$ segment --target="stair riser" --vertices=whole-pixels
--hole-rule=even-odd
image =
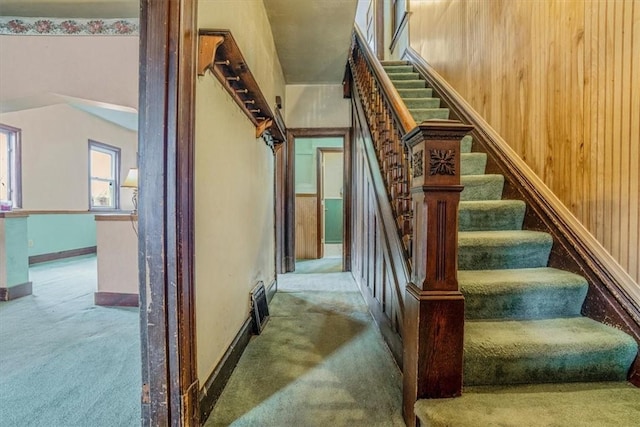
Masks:
[[[399,94],[403,99],[424,98],[433,98],[433,91],[431,88],[427,88],[405,89],[397,88]]]
[[[421,80],[410,80],[406,81],[393,81],[394,86],[399,89],[416,89],[425,88],[425,81]]]
[[[626,379],[626,374],[633,359],[621,361],[610,352],[589,352],[585,351],[578,354],[570,354],[553,357],[550,356],[525,360],[505,360],[498,358],[470,359],[465,353],[464,386],[485,385],[494,385],[575,382],[622,381]]]
[[[409,110],[415,121],[419,123],[423,121],[435,119],[443,119],[445,120],[449,118],[449,109],[443,109],[437,108],[439,109],[419,110]]]
[[[460,244],[458,250],[458,269],[465,270],[502,269],[525,268],[532,268],[543,267],[547,265],[551,248],[551,244],[534,242],[520,243],[515,242],[496,247],[489,247],[481,244],[477,245],[464,246]]]
[[[501,203],[490,208],[472,206],[462,202],[459,208],[458,219],[459,231],[480,231],[513,230],[520,230],[523,224],[526,207],[524,203]]]
[[[397,73],[409,73],[414,72],[413,66],[409,65],[408,66],[404,65],[402,66],[383,66],[384,69],[389,75]]]
[[[550,286],[542,286],[537,289],[514,289],[510,292],[481,294],[471,292],[462,286],[461,290],[465,298],[465,318],[470,319],[538,319],[579,316],[583,302],[587,292],[587,286],[567,288],[556,287]]]
[[[461,144],[461,152],[464,153],[470,153],[472,149],[472,140],[473,142],[471,135],[467,135],[462,139]]]
[[[420,80],[420,77],[418,73],[415,73],[410,72],[406,73],[396,73],[388,74],[391,80],[393,81],[414,80]]]
[[[492,175],[486,175],[477,177],[465,176],[461,176],[461,184],[465,187],[461,194],[460,201],[501,200],[504,184],[504,179],[502,176]]]
[[[405,103],[408,109],[425,108],[440,108],[440,98],[419,98],[417,99],[404,99]]]
[[[484,174],[486,167],[487,158],[486,154],[482,153],[461,153],[461,175],[479,175]]]

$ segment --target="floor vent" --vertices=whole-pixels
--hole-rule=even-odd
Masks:
[[[264,284],[261,280],[251,293],[251,297],[253,318],[253,326],[254,332],[257,336],[261,333],[269,319],[269,312],[266,293]]]

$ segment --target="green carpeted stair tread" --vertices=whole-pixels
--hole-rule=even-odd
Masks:
[[[431,98],[433,95],[433,88],[428,88],[422,87],[420,88],[396,88],[400,96],[404,99],[427,98]]]
[[[462,152],[460,157],[461,165],[461,175],[479,175],[484,174],[486,166],[487,160],[487,153],[466,153]]]
[[[411,65],[383,65],[383,68],[387,74],[403,73],[407,73],[414,72],[414,67]]]
[[[461,176],[461,184],[465,187],[461,194],[460,201],[485,200],[501,200],[504,184],[504,176],[496,174],[485,174],[481,175],[469,175]]]
[[[393,81],[420,80],[420,76],[418,73],[414,72],[406,72],[398,73],[400,72],[396,72],[394,73],[388,73],[389,78]]]
[[[640,418],[640,389],[627,382],[599,382],[595,383],[571,383],[504,386],[488,386],[466,387],[461,397],[450,399],[429,399],[419,400],[415,405],[416,416],[421,420],[422,424],[437,427],[451,426],[460,427],[494,426],[513,427],[565,426],[580,427],[605,426],[628,427],[637,426]]]
[[[465,270],[529,268],[546,267],[553,242],[552,236],[547,233],[527,230],[513,230],[511,231],[472,231],[458,232],[458,270]]]
[[[425,108],[440,108],[440,98],[420,97],[422,98],[404,98],[403,100],[405,104],[408,109]]]
[[[470,319],[538,319],[560,317],[574,317],[580,315],[580,311],[588,290],[588,283],[583,277],[566,271],[545,267],[540,268],[491,270],[458,271],[458,280],[465,299],[465,318]]]
[[[393,85],[398,89],[416,89],[425,88],[426,83],[424,80],[420,80],[416,79],[417,80],[392,80]]]
[[[465,326],[464,365],[464,385],[485,385],[563,382],[613,381],[625,381],[630,365],[638,353],[638,345],[630,336],[616,329],[585,317],[515,321],[466,321]]]
[[[461,153],[470,153],[472,149],[472,142],[473,140],[471,135],[466,135],[466,136],[462,138],[461,145]]]
[[[459,205],[458,215],[459,227],[459,231],[480,231],[503,230],[521,230],[526,209],[526,202],[519,200],[502,200],[461,201]]]
[[[449,109],[445,108],[416,108],[414,109],[409,109],[409,111],[417,123],[424,121],[436,119],[449,119]]]

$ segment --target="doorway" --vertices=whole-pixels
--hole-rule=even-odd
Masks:
[[[325,153],[341,151],[345,140],[341,137],[301,137],[294,140],[295,148],[295,225],[296,239],[295,256],[297,260],[322,259],[324,250],[325,212],[325,199],[322,193],[324,188],[323,181],[325,177],[324,166]],[[332,190],[335,185],[330,185]]]
[[[344,215],[343,206],[343,148],[317,148],[317,203],[318,209],[317,213],[318,223],[318,258],[341,258],[343,249],[343,219]]]

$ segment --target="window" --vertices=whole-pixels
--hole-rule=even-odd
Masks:
[[[119,209],[119,186],[120,164],[120,149],[116,147],[89,140],[89,206],[90,210],[107,209]]]
[[[5,125],[0,124],[0,200],[9,201],[13,207],[21,207],[21,172],[20,168],[21,158],[21,152],[20,139],[21,133],[20,129]]]

